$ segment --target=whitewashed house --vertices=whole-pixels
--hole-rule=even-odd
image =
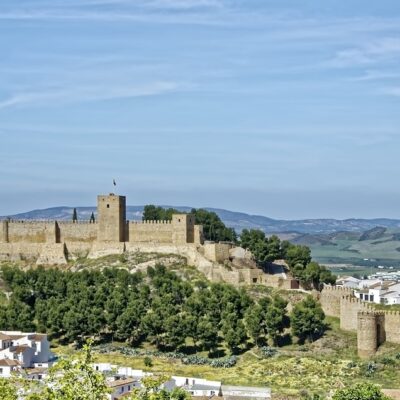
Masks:
[[[1,359],[0,362],[0,377],[3,378],[7,378],[11,377],[12,374],[17,372],[21,370],[21,365],[18,361],[10,359]]]
[[[385,304],[389,305],[396,304],[400,304],[400,283],[391,281],[380,281],[369,286],[355,291],[354,293],[356,297],[363,301],[368,302],[379,304]]]
[[[114,377],[107,380],[107,386],[113,391],[110,395],[110,400],[116,400],[131,392],[136,388],[140,388],[140,382],[134,378],[128,377]]]
[[[0,360],[5,359],[15,360],[21,363],[22,368],[41,367],[49,367],[51,364],[54,357],[50,350],[50,345],[47,339],[47,335],[34,333],[27,333],[19,331],[0,331]]]
[[[176,376],[172,376],[171,379],[163,384],[163,388],[170,392],[177,387],[181,388],[185,390],[191,395],[195,397],[208,397],[219,396],[221,393],[221,382],[217,381],[212,381],[200,378],[186,377]]]
[[[336,281],[336,286],[339,287],[355,289],[357,289],[359,288],[359,284],[361,281],[361,279],[359,279],[349,276],[341,276],[343,277],[338,277],[338,279]]]

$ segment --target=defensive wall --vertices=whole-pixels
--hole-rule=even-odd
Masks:
[[[287,289],[293,288],[293,281],[278,275],[267,274],[257,266],[244,249],[236,248],[229,242],[204,242],[202,225],[196,225],[194,216],[190,214],[174,214],[171,221],[126,221],[126,197],[113,194],[97,196],[97,221],[52,221],[6,220],[0,221],[0,260],[29,260],[41,264],[59,265],[66,264],[68,260],[83,257],[95,258],[111,254],[121,254],[126,251],[173,253],[185,256],[190,264],[196,266],[209,280],[227,282],[236,285],[258,284]]]
[[[320,301],[323,309],[326,315],[340,318],[340,328],[346,331],[353,331],[357,332],[358,342],[358,349],[360,357],[366,358],[374,355],[380,344],[386,341],[394,343],[400,344],[400,312],[389,310],[378,310],[371,304],[354,297],[352,289],[325,286],[320,295]]]

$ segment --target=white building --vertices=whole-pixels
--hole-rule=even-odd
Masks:
[[[55,356],[50,352],[50,344],[47,339],[47,335],[34,333],[26,333],[18,331],[0,331],[0,360],[8,359],[18,361],[23,368],[42,367],[48,367]]]
[[[361,300],[368,302],[372,302],[378,304],[388,304],[386,305],[400,304],[400,283],[391,281],[379,281],[381,282],[374,283],[367,287],[360,288],[360,289],[355,291],[355,296]]]
[[[271,393],[271,389],[267,388],[254,387],[236,386],[232,386],[222,385],[222,395],[225,400],[239,400],[237,399],[243,400],[247,399],[254,400],[267,400],[271,399],[272,394]]]
[[[346,288],[357,289],[359,288],[359,284],[361,281],[361,279],[359,279],[349,276],[344,276],[342,277],[338,277],[338,279],[336,281],[336,286]]]
[[[185,390],[190,394],[195,397],[206,397],[221,396],[221,382],[217,381],[210,381],[205,379],[199,378],[177,376],[173,376],[168,382],[163,383],[163,388],[170,392],[177,387],[181,388]]]
[[[139,388],[141,383],[134,378],[128,377],[114,377],[107,380],[107,386],[113,391],[110,395],[110,400],[116,400],[131,392],[135,388]]]
[[[0,362],[0,377],[3,378],[9,378],[12,374],[21,370],[21,365],[18,361],[10,359],[1,359]]]

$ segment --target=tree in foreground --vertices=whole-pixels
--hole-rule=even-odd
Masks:
[[[291,321],[292,333],[299,338],[299,342],[303,344],[306,340],[310,341],[314,341],[322,335],[326,328],[325,321],[324,323],[325,315],[321,306],[312,296],[308,295],[304,300],[295,305],[291,314]]]
[[[192,398],[186,391],[181,388],[176,388],[169,392],[164,389],[161,389],[163,383],[167,382],[169,379],[169,377],[162,375],[163,376],[147,377],[142,379],[142,383],[143,387],[140,389],[135,389],[130,396],[127,397],[127,400],[188,400]]]
[[[16,387],[10,379],[2,378],[0,378],[0,399],[5,400],[17,400],[18,398]]]
[[[77,359],[72,359],[60,360],[51,370],[49,381],[49,385],[44,388],[40,391],[27,396],[26,400],[105,400],[109,399],[110,389],[107,387],[104,375],[102,373],[95,371],[92,365],[91,342],[89,342],[83,347],[83,351]]]
[[[338,390],[333,396],[332,400],[389,400],[390,398],[383,394],[383,393],[379,387],[370,383],[361,383],[351,387]]]

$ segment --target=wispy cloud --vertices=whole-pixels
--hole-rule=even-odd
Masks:
[[[356,48],[350,48],[338,51],[333,59],[328,64],[335,67],[345,67],[363,65],[376,63],[383,60],[397,59],[400,55],[400,38],[386,37],[384,38],[376,39]]]
[[[56,103],[60,104],[71,103],[108,100],[152,96],[161,95],[183,89],[184,85],[177,82],[153,82],[141,85],[133,85],[107,86],[103,85],[83,86],[76,86],[48,90],[26,91],[18,92],[1,101],[0,102],[0,109],[20,106],[33,105],[41,105],[45,104],[50,105]]]

